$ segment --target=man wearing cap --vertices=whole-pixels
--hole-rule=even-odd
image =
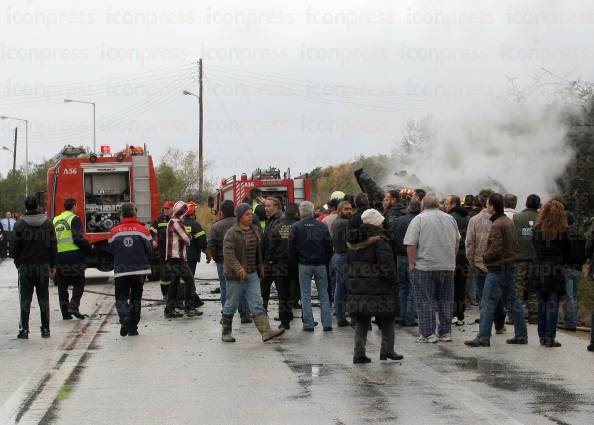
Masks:
[[[149,229],[153,238],[153,247],[157,246],[158,250],[159,262],[158,271],[163,299],[166,301],[170,282],[170,278],[166,274],[165,260],[166,248],[167,225],[169,221],[174,203],[170,201],[165,201],[163,205],[162,213],[152,225]]]
[[[187,204],[183,201],[179,201],[174,204],[171,218],[167,224],[166,237],[166,243],[165,264],[166,272],[171,280],[168,291],[167,302],[164,313],[166,318],[172,318],[184,315],[180,312],[176,311],[178,288],[180,284],[180,279],[184,281],[185,304],[184,313],[187,317],[193,317],[202,315],[202,312],[197,311],[191,299],[191,291],[194,280],[187,262],[187,247],[191,242],[191,238],[187,233],[183,225],[183,219],[187,214],[189,209]]]
[[[283,333],[285,329],[272,330],[263,305],[258,271],[262,271],[263,261],[261,246],[261,227],[253,224],[253,217],[252,206],[246,203],[241,203],[236,207],[235,212],[237,223],[227,231],[223,242],[224,268],[227,290],[227,297],[223,311],[222,326],[222,342],[235,342],[235,338],[231,335],[233,317],[245,295],[256,326],[262,337],[263,342],[277,337]]]
[[[334,221],[338,218],[338,204],[343,200],[345,196],[344,192],[340,191],[336,191],[331,194],[329,205],[332,203],[334,206],[334,211],[324,217],[320,217],[320,220],[325,224],[326,224],[331,234],[332,232],[332,225]]]

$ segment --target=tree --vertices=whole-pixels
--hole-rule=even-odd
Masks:
[[[204,203],[208,194],[212,192],[214,187],[213,183],[207,179],[204,181],[204,192],[201,200],[199,196],[199,164],[197,152],[189,151],[184,152],[178,149],[169,148],[163,156],[159,165],[156,169],[157,177],[161,199],[172,200],[194,200],[200,203]],[[205,169],[209,166],[205,163]]]

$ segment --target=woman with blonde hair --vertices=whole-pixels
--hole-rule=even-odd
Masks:
[[[560,298],[565,294],[565,286],[564,271],[565,257],[570,250],[569,239],[567,233],[568,228],[567,217],[564,205],[559,201],[553,199],[545,204],[539,213],[533,232],[533,242],[536,253],[533,268],[533,279],[534,287],[538,295],[538,332],[541,345],[548,347],[561,347],[560,343],[555,340]]]

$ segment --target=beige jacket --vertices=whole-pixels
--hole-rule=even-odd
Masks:
[[[480,213],[471,218],[468,225],[466,237],[466,256],[469,262],[472,266],[476,267],[485,272],[488,271],[483,259],[483,256],[487,249],[487,245],[489,234],[492,224],[490,220],[491,215],[484,208]]]

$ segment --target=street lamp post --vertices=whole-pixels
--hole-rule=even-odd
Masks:
[[[64,99],[65,104],[66,103],[72,103],[70,102],[88,104],[92,105],[93,115],[93,152],[96,152],[96,106],[94,102],[83,101],[79,100],[69,99]]]
[[[11,119],[16,121],[20,121],[25,123],[25,196],[28,196],[28,182],[29,172],[28,149],[28,120],[9,116],[0,116],[1,120]]]
[[[199,193],[202,197],[203,191],[204,172],[203,149],[203,120],[202,105],[202,101],[201,96],[195,94],[187,90],[183,90],[182,94],[196,97],[199,102]]]

